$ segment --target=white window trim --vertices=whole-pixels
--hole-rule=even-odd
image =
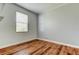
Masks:
[[[16,32],[28,32],[28,22],[28,15],[21,12],[16,11],[16,25]],[[24,14],[24,18],[26,18],[27,20],[26,22],[22,22],[24,21],[21,22],[21,19],[22,18],[18,18],[18,13],[19,14],[22,14],[20,15],[19,16],[23,16]],[[25,28],[21,27],[23,28],[19,27],[17,27],[19,24],[17,24],[18,23],[23,23],[23,24],[21,25],[26,24],[27,27]],[[18,19],[20,19],[20,20],[19,22]],[[20,30],[17,29],[20,28]],[[27,30],[23,30],[26,29],[27,28]],[[25,16],[26,16],[26,17],[25,17]]]

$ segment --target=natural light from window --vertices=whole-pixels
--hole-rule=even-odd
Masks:
[[[16,12],[16,32],[28,32],[28,15],[25,14],[20,12]]]

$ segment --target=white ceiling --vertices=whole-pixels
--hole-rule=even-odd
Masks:
[[[52,10],[60,7],[66,4],[60,3],[16,3],[19,5],[25,8],[37,13],[43,13],[47,11],[52,9]]]

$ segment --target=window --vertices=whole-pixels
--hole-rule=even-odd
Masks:
[[[16,32],[28,32],[28,15],[24,14],[25,13],[16,12]]]

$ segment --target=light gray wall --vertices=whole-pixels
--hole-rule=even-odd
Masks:
[[[2,14],[0,14],[4,16],[4,18],[0,23],[0,46],[4,46],[10,44],[23,41],[25,40],[34,39],[32,38],[37,38],[37,14],[31,12],[27,10],[21,8],[15,5],[11,4],[6,4]],[[28,15],[29,15],[29,32],[25,33],[16,33],[16,28],[15,30],[16,26],[15,28],[16,24],[16,14],[15,13],[16,11],[20,11]]]
[[[57,41],[65,43],[68,43],[74,45],[78,45],[79,47],[79,4],[68,4],[66,5],[61,7],[54,10],[52,10],[40,15],[39,18],[39,38],[43,38],[46,39],[44,38],[51,40]]]

